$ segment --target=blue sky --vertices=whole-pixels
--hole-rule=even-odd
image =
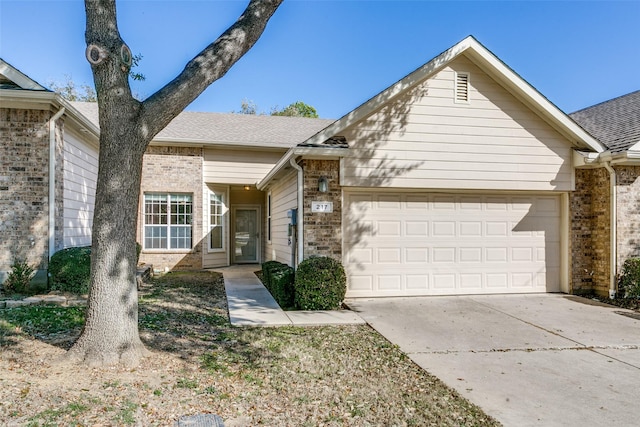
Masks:
[[[189,106],[188,110],[227,112],[238,110],[243,99],[254,101],[261,111],[269,112],[272,107],[282,107],[299,100],[314,106],[323,118],[339,118],[468,35],[472,35],[565,112],[570,112],[640,89],[640,0],[616,1],[444,1],[285,0],[256,46],[224,76]],[[118,7],[120,32],[132,51],[144,55],[138,71],[147,77],[146,81],[133,84],[134,91],[146,97],[179,74],[186,62],[234,22],[246,5],[247,1],[145,0],[119,0]],[[84,2],[77,0],[19,0],[0,0],[0,57],[42,84],[52,80],[63,81],[66,74],[79,83],[92,83],[91,70],[84,56]]]

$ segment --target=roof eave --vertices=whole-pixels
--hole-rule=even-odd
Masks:
[[[207,147],[249,150],[258,150],[281,151],[289,149],[293,144],[287,146],[258,142],[252,143],[228,141],[203,140],[184,138],[174,138],[163,137],[159,138],[154,138],[149,145],[156,146],[162,146],[180,144],[180,146]]]
[[[509,91],[513,95],[523,101],[531,108],[538,112],[541,117],[546,120],[573,142],[582,147],[587,148],[599,153],[605,151],[606,147],[582,128],[573,120],[495,55],[475,39],[471,37],[468,42],[471,48],[466,52],[468,57],[477,65],[481,66],[485,72],[489,72],[493,77],[498,79]]]
[[[0,98],[4,105],[13,104],[21,108],[32,108],[35,106],[45,109],[56,108],[65,108],[65,116],[79,128],[83,132],[90,133],[94,138],[99,138],[99,128],[71,104],[57,93],[48,91],[36,91],[4,89],[0,89]]]
[[[516,73],[472,36],[469,36],[380,93],[315,135],[308,139],[305,143],[310,145],[319,144],[333,136],[338,135],[351,125],[361,120],[392,99],[410,89],[438,71],[463,53],[471,60],[497,79],[511,92],[530,107],[537,111],[540,115],[576,145],[598,152],[604,152],[606,148]]]
[[[0,58],[0,73],[19,86],[23,89],[36,91],[51,92],[43,86],[38,83],[23,73],[19,70]]]
[[[290,160],[302,157],[312,159],[338,159],[345,156],[349,150],[348,148],[340,147],[300,147],[296,146],[291,148],[282,156],[278,162],[269,172],[265,177],[256,184],[257,189],[262,191],[264,189],[270,184],[272,180],[276,178],[285,170],[290,167]]]

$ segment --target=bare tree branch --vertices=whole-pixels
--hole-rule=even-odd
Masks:
[[[284,0],[252,0],[240,18],[215,41],[207,47],[188,63],[180,75],[145,101],[143,107],[142,119],[149,134],[153,136],[161,130],[178,114],[182,111],[213,82],[225,75],[228,70],[255,44],[263,32],[269,19]]]

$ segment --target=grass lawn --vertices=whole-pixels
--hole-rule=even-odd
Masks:
[[[84,317],[83,308],[44,306],[33,306],[0,310],[0,419],[8,425],[45,426],[71,425],[76,426],[117,425],[172,426],[180,416],[214,412],[222,417],[226,426],[445,426],[499,425],[494,420],[435,378],[419,368],[394,346],[367,326],[323,327],[236,328],[229,324],[222,275],[208,272],[170,273],[151,280],[140,293],[140,333],[151,354],[137,369],[77,367],[57,362],[78,336]]]

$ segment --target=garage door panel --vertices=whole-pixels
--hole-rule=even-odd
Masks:
[[[483,278],[481,274],[474,273],[476,274],[460,274],[460,286],[461,290],[470,290],[475,289],[477,290],[482,289]]]
[[[429,262],[429,252],[428,248],[422,247],[404,247],[404,259],[405,263],[410,264],[416,264],[420,265]]]
[[[349,291],[356,295],[365,295],[370,293],[374,290],[373,285],[373,278],[368,275],[364,275],[352,274],[349,278]]]
[[[406,281],[406,285],[407,293],[411,294],[412,293],[420,291],[424,292],[429,289],[429,274],[409,274],[411,273],[405,275]]]
[[[430,226],[429,221],[421,220],[409,220],[404,223],[405,224],[404,235],[408,237],[424,238],[429,236],[429,230]]]
[[[482,237],[482,221],[462,221],[458,223],[459,230],[457,234],[461,237],[465,237],[467,238],[474,237]]]
[[[459,248],[459,262],[466,264],[477,264],[483,261],[482,253],[484,248],[478,247],[465,247],[463,248]]]
[[[376,259],[379,264],[397,264],[402,262],[401,253],[401,248],[397,247],[391,248],[378,248],[376,252]]]
[[[348,296],[480,294],[514,292],[542,292],[559,290],[560,264],[560,196],[520,196],[411,193],[395,195],[381,195],[373,193],[345,193],[345,215],[352,223],[345,228],[345,266],[349,275]],[[357,231],[369,227],[370,233]],[[370,206],[375,209],[367,210],[362,207]]]
[[[377,276],[378,285],[378,289],[384,292],[393,291],[394,295],[398,291],[402,289],[402,278],[400,274],[393,275],[381,274]]]
[[[533,255],[533,248],[529,247],[516,247],[511,249],[511,261],[516,262],[526,262],[531,263],[535,261]]]

